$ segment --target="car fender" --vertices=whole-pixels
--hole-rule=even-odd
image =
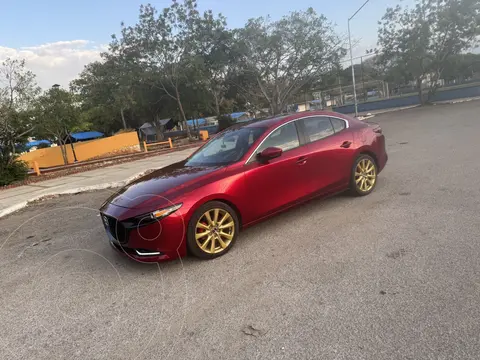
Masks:
[[[198,200],[195,204],[191,206],[189,213],[190,215],[189,219],[194,213],[197,209],[203,205],[208,202],[214,201],[218,201],[223,202],[232,207],[236,212],[240,220],[242,215],[238,205],[238,200],[234,197],[221,193],[216,194],[212,194],[203,198]]]
[[[185,207],[183,214],[186,224],[189,224],[190,219],[198,208],[204,204],[211,201],[221,201],[226,203],[235,210],[241,222],[246,209],[246,204],[244,199],[247,199],[246,194],[245,180],[243,172],[232,174],[228,182],[228,187],[222,186],[219,184],[225,184],[224,180],[215,183],[209,184],[206,188],[198,189],[192,193],[186,195],[183,202]]]
[[[378,159],[375,150],[372,146],[369,145],[365,145],[360,147],[356,150],[355,156],[353,158],[352,167],[353,165],[353,164],[360,154],[366,154],[372,157],[377,164],[378,166]]]

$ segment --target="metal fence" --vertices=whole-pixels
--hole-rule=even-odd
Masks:
[[[381,109],[385,109],[399,107],[411,106],[420,104],[419,96],[417,94],[413,95],[399,96],[387,99],[383,99],[375,101],[364,102],[358,104],[358,112],[367,112]],[[444,101],[465,98],[480,97],[480,83],[474,84],[466,84],[469,86],[456,87],[454,86],[446,87],[439,89],[433,97],[431,101]],[[351,114],[355,112],[354,105],[352,104],[337,107],[333,107],[333,110],[345,114]]]

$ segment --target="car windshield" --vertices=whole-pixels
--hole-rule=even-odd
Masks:
[[[265,132],[266,128],[262,127],[244,127],[240,128],[235,128],[227,130],[213,139],[197,152],[190,157],[186,162],[186,166],[213,166],[230,164],[238,161],[244,156],[259,137]]]

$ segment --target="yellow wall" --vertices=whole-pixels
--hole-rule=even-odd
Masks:
[[[139,140],[136,132],[129,132],[105,138],[83,142],[75,143],[74,145],[76,156],[78,161],[83,161],[109,153],[129,149],[136,151],[140,151],[139,144]],[[40,149],[21,155],[19,159],[27,162],[30,164],[34,161],[38,162],[40,168],[50,167],[64,165],[61,149],[58,145],[57,147],[55,147]],[[73,155],[70,144],[66,144],[67,154],[69,163],[73,163]]]

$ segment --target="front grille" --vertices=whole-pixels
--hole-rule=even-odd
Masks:
[[[102,220],[107,230],[119,243],[124,244],[128,242],[128,231],[122,223],[116,219],[110,216],[103,214],[102,215]]]

